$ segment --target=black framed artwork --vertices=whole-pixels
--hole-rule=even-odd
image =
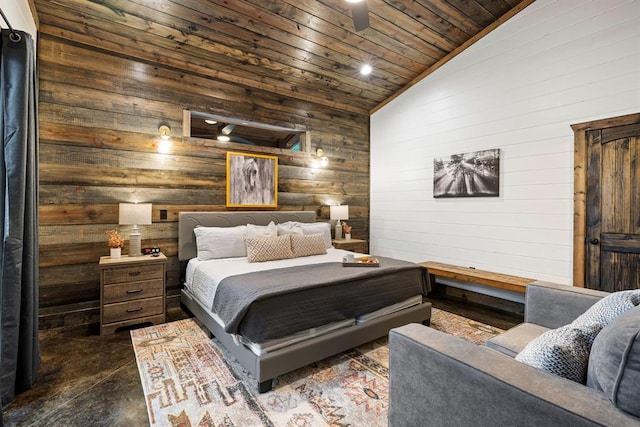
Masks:
[[[485,150],[434,158],[434,171],[433,194],[435,198],[458,197],[499,197],[500,157],[500,149],[489,149]]]

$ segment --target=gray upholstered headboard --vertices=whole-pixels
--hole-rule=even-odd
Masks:
[[[229,227],[243,225],[250,223],[258,225],[267,225],[272,221],[276,223],[282,223],[288,221],[294,221],[310,223],[316,221],[316,214],[312,211],[252,211],[246,212],[239,211],[235,212],[179,212],[179,260],[183,261],[188,260],[197,256],[197,249],[193,229],[197,226],[220,227]]]

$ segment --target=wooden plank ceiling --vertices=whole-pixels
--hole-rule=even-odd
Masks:
[[[61,1],[35,0],[42,30],[64,36],[64,29],[83,34],[98,46],[148,63],[157,63],[246,87],[266,90],[281,95],[357,113],[369,113],[467,47],[474,41],[528,5],[534,0],[368,0],[370,27],[360,32],[354,30],[349,4],[344,0],[68,0]],[[359,68],[366,61],[374,67],[372,75],[364,77],[359,74]],[[118,46],[130,46],[132,39],[138,48],[118,50]]]

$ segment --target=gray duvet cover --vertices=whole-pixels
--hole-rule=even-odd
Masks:
[[[418,295],[426,295],[430,286],[427,270],[418,264],[384,257],[377,257],[380,261],[380,267],[343,267],[341,263],[326,263],[256,272],[227,277],[220,282],[212,307],[225,323],[226,332],[241,335],[253,342],[260,343],[270,339],[280,338],[302,330],[320,326],[335,321],[358,317]]]

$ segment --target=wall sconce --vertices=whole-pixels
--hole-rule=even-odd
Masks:
[[[171,136],[171,130],[169,126],[165,125],[161,125],[158,130],[160,135],[163,140],[168,140]]]
[[[171,150],[171,144],[170,140],[171,134],[171,130],[169,126],[165,125],[161,125],[158,130],[159,134],[160,134],[161,140],[158,145],[158,152],[162,154],[168,154]]]
[[[328,157],[324,155],[324,152],[322,148],[317,148],[316,153],[317,160],[314,160],[313,165],[314,168],[322,167],[326,167],[328,164]]]

